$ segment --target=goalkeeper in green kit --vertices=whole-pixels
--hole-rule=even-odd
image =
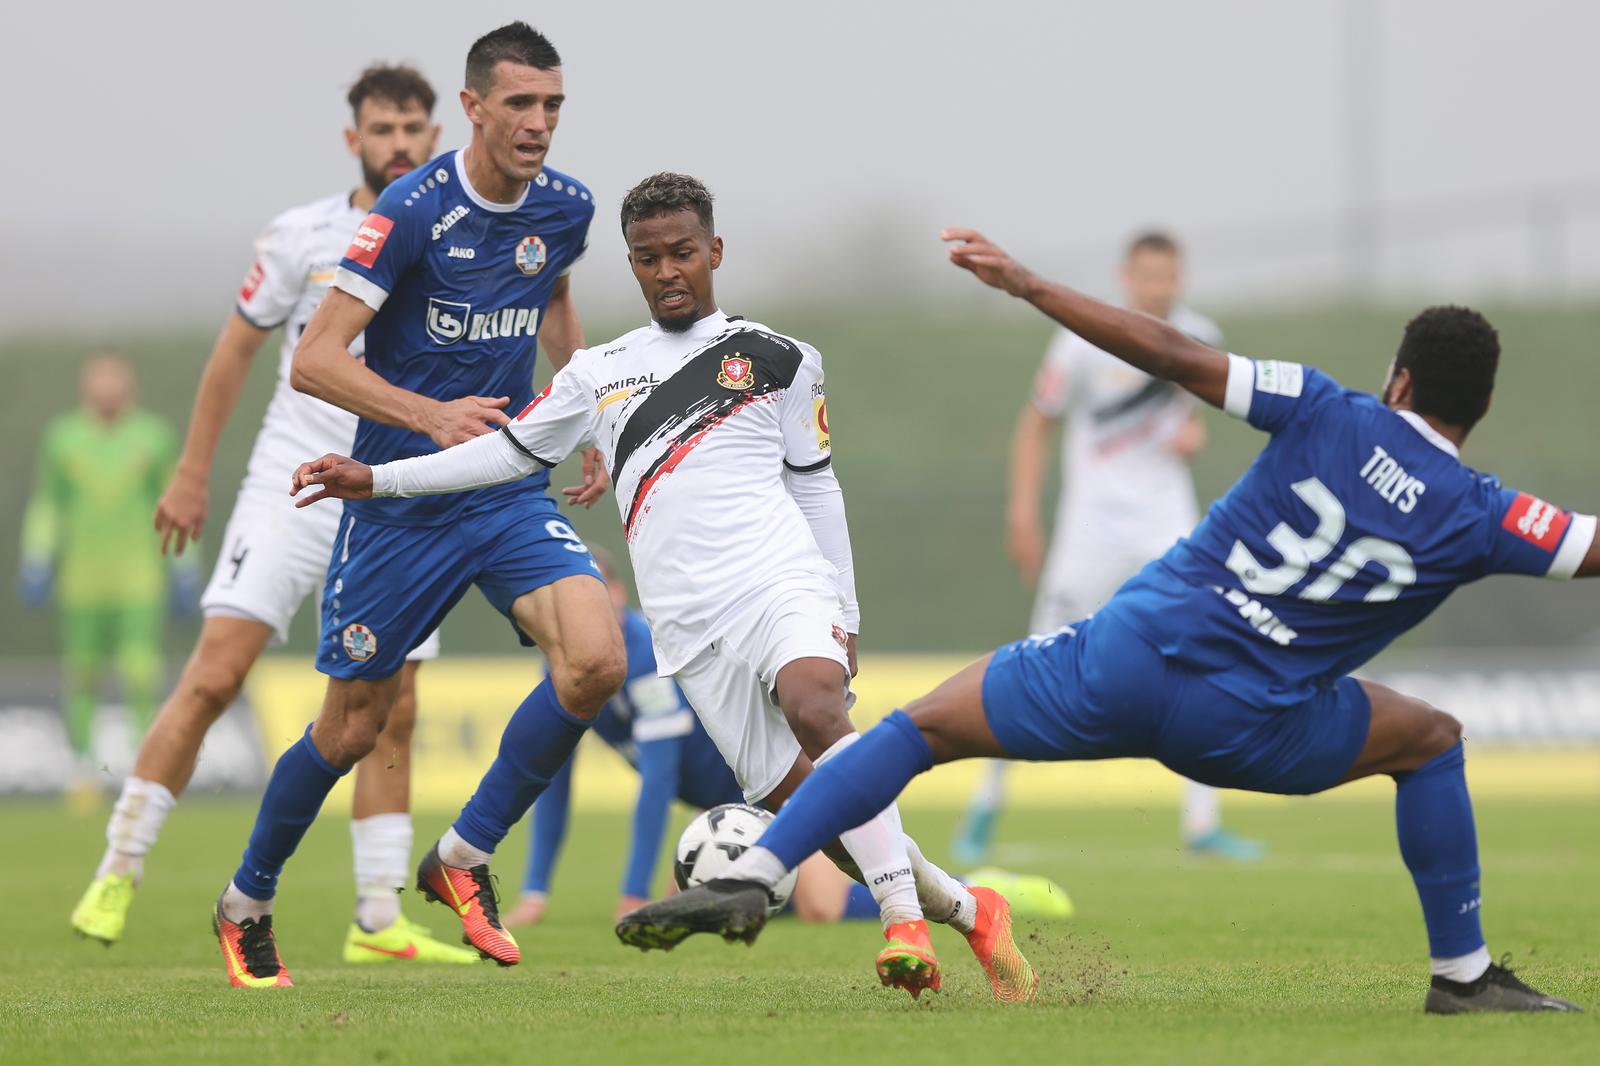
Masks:
[[[162,633],[169,592],[168,566],[150,519],[176,458],[176,437],[166,421],[134,406],[135,384],[132,368],[120,355],[100,354],[86,362],[79,377],[80,407],[50,421],[40,444],[35,489],[24,516],[19,590],[28,606],[41,608],[54,600],[63,623],[64,709],[67,733],[78,762],[74,793],[84,795],[96,788],[90,758],[93,720],[108,673],[115,671],[137,735],[142,733],[152,717],[163,672]]]

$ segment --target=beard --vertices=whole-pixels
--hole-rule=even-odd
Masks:
[[[658,325],[667,333],[681,333],[686,332],[701,318],[700,309],[697,307],[669,318],[662,316],[656,319]]]
[[[408,157],[397,157],[391,159],[380,168],[375,169],[363,158],[361,164],[364,184],[377,193],[381,193],[395,180],[407,173],[416,166]],[[388,167],[397,162],[405,165],[407,170],[391,179],[388,175]]]

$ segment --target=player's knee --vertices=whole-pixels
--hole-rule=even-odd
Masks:
[[[814,760],[835,744],[841,738],[854,730],[845,712],[842,701],[837,693],[818,691],[797,694],[783,708],[791,728],[805,753]]]
[[[1449,713],[1430,707],[1426,744],[1426,752],[1430,757],[1438,755],[1450,750],[1460,743],[1463,735],[1463,727],[1460,721]]]
[[[417,715],[417,707],[415,696],[402,695],[397,701],[382,731],[382,735],[387,743],[397,746],[409,746],[414,735]]]
[[[245,672],[224,661],[195,662],[185,673],[184,683],[187,694],[201,715],[210,720],[214,720],[222,714],[238,695],[242,686]]]
[[[326,730],[314,730],[313,740],[330,764],[342,770],[352,768],[376,747],[378,738],[382,731],[380,722],[374,717],[366,715],[354,715],[332,725]]]
[[[621,686],[626,677],[626,658],[619,650],[611,648],[592,648],[569,651],[560,665],[552,669],[552,679],[562,707],[579,718],[591,718]]]

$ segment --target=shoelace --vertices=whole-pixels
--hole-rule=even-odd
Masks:
[[[259,977],[276,976],[280,969],[280,965],[271,930],[270,917],[255,921],[246,920],[241,926],[239,946],[248,968],[253,975]]]
[[[477,896],[480,907],[486,919],[492,927],[498,929],[503,928],[498,916],[498,907],[499,897],[497,888],[498,878],[491,874],[487,865],[480,865],[470,868],[469,874],[478,889]]]

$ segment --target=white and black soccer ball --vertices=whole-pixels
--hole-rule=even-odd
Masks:
[[[674,863],[674,876],[679,889],[686,889],[718,877],[759,838],[774,818],[769,812],[751,805],[732,803],[717,806],[703,812],[687,826],[678,843]],[[770,891],[769,914],[777,914],[788,900],[795,887],[797,872],[792,870]]]

